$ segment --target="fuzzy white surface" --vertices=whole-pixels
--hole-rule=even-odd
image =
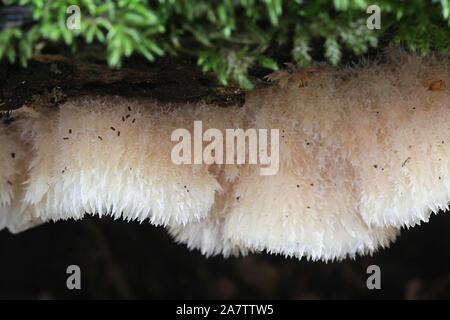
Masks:
[[[262,251],[308,259],[336,260],[361,254],[369,254],[395,240],[401,228],[427,221],[432,213],[450,207],[450,90],[431,91],[421,84],[421,79],[437,78],[450,85],[450,63],[448,58],[420,57],[393,50],[382,64],[374,63],[336,70],[328,68],[325,73],[315,73],[307,87],[298,88],[292,83],[283,88],[274,86],[249,92],[244,107],[223,108],[204,104],[168,104],[149,99],[89,96],[71,99],[56,110],[38,109],[32,114],[23,114],[8,128],[0,123],[0,228],[6,227],[15,232],[48,220],[80,219],[87,213],[141,221],[147,220],[156,225],[165,225],[176,240],[209,255],[236,255]],[[170,158],[174,143],[170,139],[174,129],[184,128],[193,133],[193,122],[203,120],[203,129],[280,129],[280,167],[277,175],[265,176],[259,175],[259,165],[175,165]]]

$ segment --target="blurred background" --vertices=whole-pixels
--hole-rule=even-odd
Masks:
[[[109,218],[88,217],[83,220],[49,223],[14,236],[7,231],[0,231],[0,299],[22,298],[27,299],[189,299],[450,299],[450,214],[446,213],[431,217],[430,222],[403,232],[396,242],[389,248],[381,250],[373,255],[335,263],[312,262],[262,254],[254,254],[247,257],[225,259],[221,257],[206,258],[197,251],[189,251],[185,245],[175,243],[163,228],[152,227],[149,223],[126,222]],[[66,286],[66,268],[74,264],[81,267],[81,290],[68,290]],[[381,270],[381,290],[367,290],[367,266],[377,264]]]

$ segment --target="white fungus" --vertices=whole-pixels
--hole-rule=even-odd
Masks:
[[[330,260],[372,252],[379,247],[387,246],[398,234],[400,228],[427,221],[431,213],[450,208],[450,95],[448,90],[432,91],[422,85],[420,79],[432,77],[450,83],[450,60],[423,59],[394,52],[386,64],[362,66],[358,68],[336,71],[330,70],[314,79],[307,87],[299,89],[294,85],[254,91],[247,96],[245,107],[252,113],[250,125],[264,128],[279,127],[283,133],[280,139],[280,172],[273,176],[259,176],[254,167],[241,168],[239,176],[228,196],[226,210],[212,213],[210,219],[192,223],[183,228],[173,226],[170,231],[178,241],[186,243],[191,248],[198,248],[206,255],[221,253],[225,256],[250,251],[264,251],[291,256]]]
[[[168,104],[149,99],[89,96],[73,98],[54,110],[38,108],[33,112],[21,112],[11,125],[0,124],[0,226],[19,231],[43,221],[73,218],[80,219],[87,213],[141,221],[148,219],[151,223],[165,225],[176,240],[209,255],[236,255],[262,251],[300,258],[331,260],[371,253],[395,240],[401,229],[427,220],[432,212],[448,209],[450,202],[450,92],[444,84],[450,84],[450,59],[432,56],[422,57],[393,50],[383,63],[367,63],[356,67],[339,69],[325,68],[325,72],[313,73],[307,85],[299,89],[295,83],[258,89],[248,93],[243,107],[222,108],[201,103],[189,104]],[[173,164],[170,154],[176,142],[171,141],[171,132],[182,127],[193,134],[194,121],[203,121],[203,129],[279,129],[280,170],[274,175],[261,176],[259,164]],[[439,90],[434,90],[430,78],[440,82]]]

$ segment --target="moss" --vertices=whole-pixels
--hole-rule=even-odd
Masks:
[[[278,66],[274,54],[280,46],[288,46],[291,53],[291,60],[306,66],[312,61],[312,52],[315,47],[323,47],[323,55],[336,66],[341,60],[343,50],[359,55],[378,45],[379,39],[384,37],[397,42],[403,42],[411,48],[425,53],[430,49],[449,52],[450,35],[449,0],[431,1],[419,0],[411,3],[391,0],[381,0],[368,2],[364,0],[353,1],[349,0],[320,1],[242,0],[238,1],[222,0],[217,1],[201,0],[162,0],[158,1],[138,0],[105,1],[101,0],[80,1],[66,0],[47,1],[43,0],[2,0],[8,6],[22,5],[29,8],[34,21],[26,14],[8,24],[7,12],[3,7],[3,28],[0,32],[0,59],[7,59],[13,63],[18,57],[25,67],[29,59],[47,43],[52,42],[64,44],[75,50],[82,44],[95,42],[103,44],[106,59],[111,67],[121,68],[123,59],[134,54],[141,55],[152,61],[163,55],[185,53],[196,57],[204,72],[213,71],[224,85],[231,79],[250,89],[252,85],[247,76],[248,69],[256,63],[264,67],[276,70]],[[381,30],[369,30],[366,26],[366,7],[375,3],[381,7]],[[67,8],[74,4],[78,5],[81,13],[80,29],[69,30],[66,26],[68,17]]]

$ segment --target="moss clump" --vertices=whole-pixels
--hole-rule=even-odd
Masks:
[[[419,0],[408,2],[389,0],[372,1],[360,0],[309,1],[297,0],[288,1],[276,0],[161,0],[157,1],[141,0],[57,0],[53,1],[39,0],[2,0],[5,6],[28,6],[34,21],[24,25],[3,23],[0,32],[0,59],[5,58],[12,62],[19,58],[23,66],[46,42],[62,42],[76,50],[81,42],[98,42],[104,44],[107,61],[111,67],[120,67],[124,57],[137,53],[152,61],[165,54],[187,53],[197,58],[204,72],[213,71],[224,85],[230,78],[249,89],[251,84],[247,77],[248,68],[256,62],[265,67],[276,70],[278,65],[267,49],[287,44],[291,53],[291,60],[306,66],[311,62],[311,47],[323,47],[323,55],[333,64],[339,64],[343,49],[358,55],[366,52],[371,47],[376,47],[381,36],[397,42],[403,42],[411,48],[420,50],[424,53],[431,49],[439,51],[449,52],[450,37],[449,0]],[[381,8],[381,30],[370,30],[366,27],[367,7],[375,3]],[[67,8],[72,5],[79,5],[81,16],[79,29],[69,30],[66,25],[68,17]]]

